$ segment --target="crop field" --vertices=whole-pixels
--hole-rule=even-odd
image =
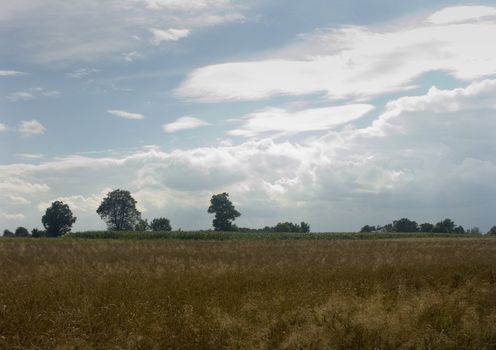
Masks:
[[[328,240],[308,239],[264,240],[237,239],[229,240],[117,240],[63,238],[59,239],[0,239],[0,349],[496,349],[496,238],[436,238],[364,240]]]

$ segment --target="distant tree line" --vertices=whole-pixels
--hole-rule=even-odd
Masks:
[[[383,226],[376,226],[366,225],[361,228],[360,232],[388,232],[411,233],[419,232],[428,233],[456,233],[461,234],[465,233],[470,234],[481,234],[480,228],[476,227],[466,230],[460,225],[456,225],[453,220],[447,218],[434,224],[430,223],[425,223],[419,224],[415,221],[405,218],[401,218]],[[496,226],[494,226],[486,233],[491,234],[496,234]]]
[[[154,218],[150,223],[147,218],[142,218],[141,213],[137,208],[137,202],[132,196],[129,191],[118,189],[108,193],[95,212],[105,221],[108,230],[117,231],[171,231],[172,229],[169,219],[164,217]],[[232,222],[242,214],[237,211],[229,198],[229,194],[225,192],[212,196],[207,212],[215,215],[212,224],[215,231],[278,232],[286,232],[303,233],[310,232],[310,227],[308,223],[302,222],[300,224],[288,222],[282,222],[272,227],[267,226],[262,229],[239,228]],[[3,237],[56,237],[64,235],[70,232],[73,224],[77,221],[68,205],[60,201],[54,201],[46,211],[41,220],[44,230],[34,228],[30,233],[25,227],[19,227],[13,232],[4,229]]]

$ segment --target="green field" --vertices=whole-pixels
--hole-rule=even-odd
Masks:
[[[395,239],[379,236],[382,240],[334,238],[327,236],[273,236],[248,240],[245,234],[233,234],[230,240],[203,239],[204,232],[195,237],[151,237],[147,240],[62,238],[58,239],[0,239],[0,349],[496,349],[496,238],[422,238]]]

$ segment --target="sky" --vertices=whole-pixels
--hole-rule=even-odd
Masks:
[[[73,231],[104,229],[105,225],[95,211],[107,193],[117,188],[131,191],[144,218],[168,217],[174,229],[209,229],[213,217],[206,212],[212,195],[226,191],[242,216],[235,221],[238,226],[257,228],[283,221],[308,222],[313,231],[357,231],[364,225],[385,224],[405,216],[420,223],[450,218],[466,228],[477,226],[484,232],[496,223],[496,50],[496,9],[494,1],[465,1],[319,0],[297,1],[267,0],[96,0],[74,1],[52,0],[0,1],[0,229],[42,228],[41,217],[53,200],[67,202],[77,219]]]

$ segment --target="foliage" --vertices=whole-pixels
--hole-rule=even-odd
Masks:
[[[487,234],[492,235],[496,235],[496,226],[493,226],[487,233]]]
[[[418,226],[417,222],[410,220],[407,218],[403,218],[398,220],[393,221],[393,231],[396,232],[418,232]]]
[[[434,228],[434,225],[430,223],[422,223],[421,225],[420,223],[419,230],[421,232],[432,232]]]
[[[229,194],[225,192],[224,193],[213,195],[211,199],[211,204],[208,209],[208,213],[215,213],[215,217],[213,221],[213,226],[216,231],[233,231],[233,226],[232,222],[241,215],[235,208],[231,201],[229,199]]]
[[[435,224],[433,229],[432,232],[439,233],[464,233],[464,230],[462,226],[456,226],[454,222],[450,219],[448,218]]]
[[[150,226],[147,220],[148,219],[145,219],[139,218],[136,224],[135,225],[134,230],[137,231],[148,231],[150,228]]]
[[[29,231],[26,228],[21,226],[16,229],[14,234],[16,238],[17,237],[30,237]]]
[[[43,230],[40,230],[36,228],[33,228],[31,232],[32,237],[34,238],[47,237],[47,232]]]
[[[473,227],[467,230],[466,231],[467,234],[478,235],[482,234],[481,233],[480,229],[478,228],[480,227]]]
[[[264,228],[270,232],[281,232],[300,233],[306,233],[310,232],[310,227],[307,223],[303,222],[300,223],[300,224],[288,222],[281,222],[277,224],[272,228],[268,227]]]
[[[374,226],[366,225],[361,228],[360,232],[365,233],[373,232],[377,230],[378,229]]]
[[[14,233],[7,229],[6,228],[3,232],[3,237],[14,237],[15,235]]]
[[[43,225],[45,228],[47,237],[55,237],[63,235],[70,232],[72,226],[76,221],[77,218],[73,216],[73,214],[68,205],[60,201],[54,201],[50,207],[46,209],[45,215],[43,215],[41,220]]]
[[[162,217],[158,218],[153,219],[150,226],[153,231],[170,231],[172,230],[169,219]]]
[[[140,218],[141,214],[136,207],[137,202],[131,195],[129,191],[117,189],[107,194],[98,208],[96,212],[106,223],[109,230],[131,230],[135,227],[136,223]]]
[[[464,239],[329,241],[280,241],[254,240],[211,242],[69,240],[65,238],[47,240],[0,240],[1,294],[0,314],[0,349],[357,349],[493,349],[496,336],[496,293],[494,267],[496,263],[496,239],[475,237]]]

